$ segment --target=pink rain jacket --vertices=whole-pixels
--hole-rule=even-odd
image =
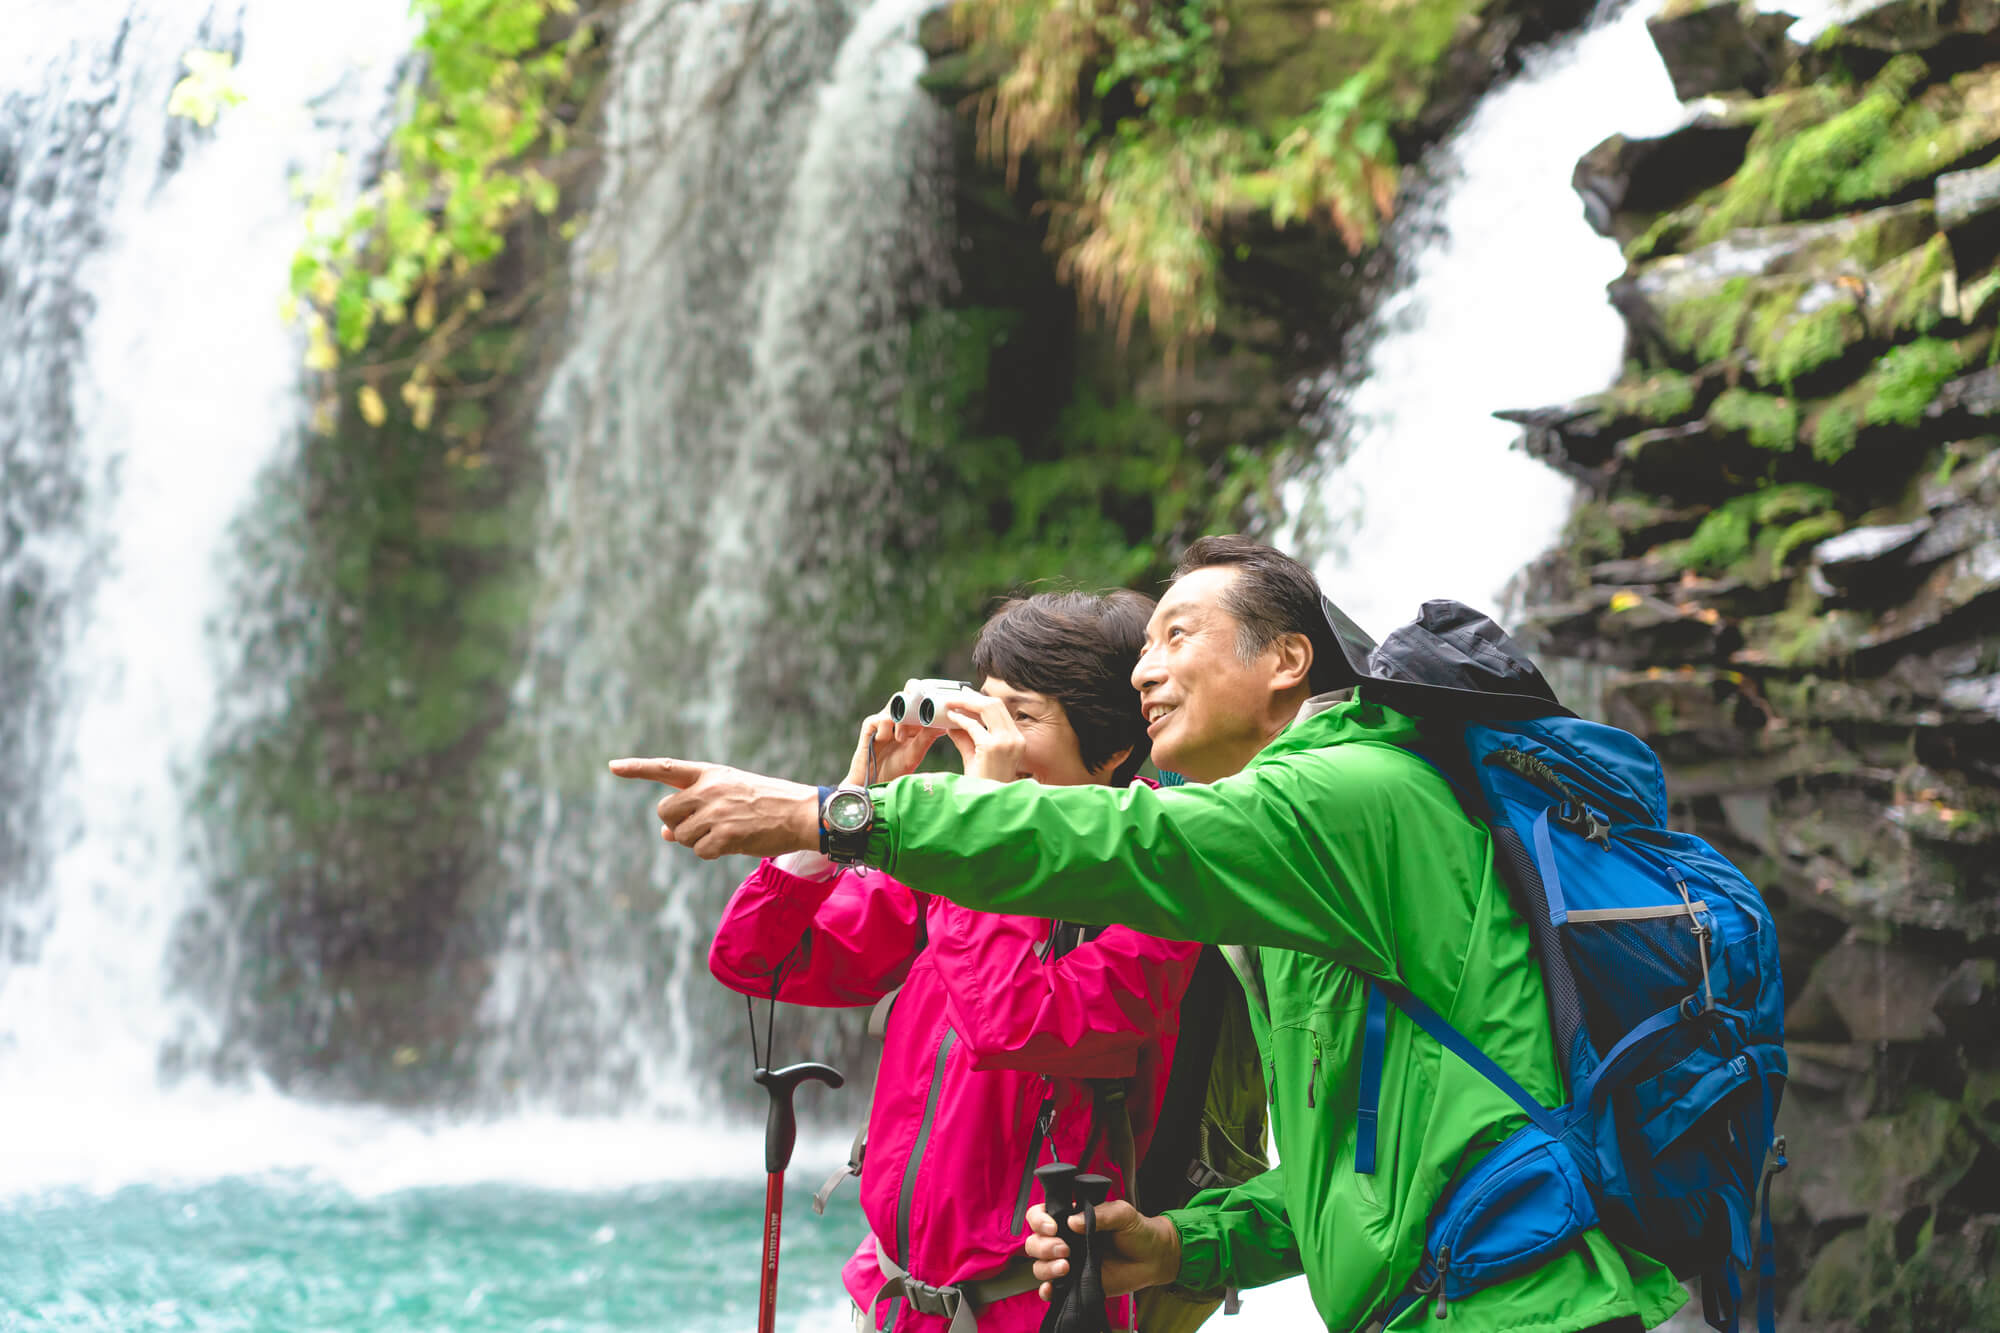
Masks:
[[[883,1284],[874,1243],[923,1282],[941,1286],[994,1274],[1019,1251],[1027,1204],[1040,1201],[1032,1169],[1049,1161],[1078,1161],[1091,1130],[1092,1096],[1084,1078],[1134,1078],[1129,1104],[1137,1152],[1143,1155],[1157,1119],[1177,1030],[1179,1003],[1196,963],[1199,945],[1167,941],[1113,926],[1051,963],[1042,958],[1053,927],[1049,919],[976,913],[915,891],[880,872],[845,871],[832,880],[801,879],[766,860],[737,888],[709,952],[711,970],[726,986],[754,996],[770,996],[772,970],[797,947],[777,995],[786,1002],[827,1007],[866,1006],[901,985],[890,1012],[869,1125],[859,1197],[872,1231],[843,1269],[844,1286],[864,1309]],[[995,1303],[979,1315],[980,1333],[1034,1333],[1046,1308],[1032,1291]],[[896,1303],[895,1333],[942,1333],[948,1322]],[[1114,1199],[1128,1190],[1102,1142],[1086,1168],[1112,1177]],[[1111,1309],[1113,1327],[1130,1327],[1129,1297]],[[878,1329],[892,1310],[886,1300],[873,1311]]]

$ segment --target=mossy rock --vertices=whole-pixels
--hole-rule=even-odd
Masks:
[[[1579,158],[1571,177],[1572,188],[1583,198],[1587,220],[1595,231],[1626,244],[1649,226],[1646,220],[1676,208],[1726,180],[1740,162],[1757,122],[1755,116],[1744,112],[1742,103],[1704,104],[1680,126],[1662,135],[1634,138],[1614,133]]]
[[[1903,462],[1914,464],[1907,451],[1908,429],[1919,426],[1948,384],[1984,349],[1989,335],[1982,333],[1955,341],[1926,338],[1892,348],[1882,354],[1859,381],[1808,411],[1802,434],[1816,460],[1833,465],[1848,457],[1872,430],[1878,443],[1896,447]]]
[[[1817,35],[1798,72],[1802,78],[1817,79],[1836,71],[1873,71],[1895,54],[1914,53],[1956,69],[1993,58],[1992,34],[2000,27],[2000,4],[1992,0],[1866,0],[1841,7],[1840,22]]]
[[[1800,1291],[1796,1311],[1811,1327],[1848,1327],[1860,1333],[1901,1333],[1905,1330],[1967,1330],[2000,1328],[2000,1284],[1992,1276],[2000,1251],[2000,1219],[1979,1216],[1947,1227],[1928,1209],[1895,1216],[1873,1218],[1865,1226],[1842,1233],[1817,1253]]]
[[[1893,258],[1868,277],[1866,307],[1868,332],[1878,339],[1899,339],[1929,334],[1958,311],[1956,271],[1949,241],[1940,233],[1920,247]]]
[[[1790,51],[1784,34],[1792,21],[1790,15],[1759,13],[1755,5],[1744,0],[1671,0],[1646,25],[1672,80],[1675,96],[1684,102],[1711,94],[1738,91],[1761,93],[1772,84],[1789,61]]]
[[[1745,643],[1732,660],[1743,666],[1801,669],[1845,670],[1854,651],[1870,627],[1873,618],[1856,610],[1824,610],[1814,601],[1767,616],[1747,618],[1738,624]]]
[[[1983,158],[2000,135],[2000,68],[1978,70],[1923,89],[1928,69],[1916,56],[1898,56],[1864,90],[1852,94],[1822,83],[1768,100],[1779,104],[1753,137],[1744,162],[1696,233],[1696,240],[1709,243],[1745,226],[1774,224],[1897,199],[1921,190],[1933,176]]]
[[[1614,457],[1617,443],[1638,431],[1686,422],[1706,408],[1721,387],[1721,375],[1692,376],[1669,368],[1644,369],[1634,364],[1612,388],[1569,403],[1544,408],[1501,410],[1494,415],[1523,426],[1522,446],[1529,454],[1570,475],[1588,481]]]
[[[1908,324],[1922,323],[1925,309],[1940,310],[1948,256],[1927,244],[1937,238],[1928,200],[1826,222],[1744,230],[1692,252],[1650,261],[1612,285],[1612,300],[1666,361],[1683,368],[1709,365],[1743,352],[1749,369],[1761,384],[1791,388],[1799,379],[1838,362],[1847,351],[1879,333],[1871,324],[1870,300],[1878,292]],[[1914,249],[1925,256],[1924,262],[1896,262]]]
[[[1615,470],[1622,485],[1681,504],[1716,504],[1760,485],[1774,474],[1774,454],[1749,444],[1740,431],[1718,430],[1704,420],[1688,424],[1643,431],[1618,443]]]
[[[1619,674],[1605,686],[1605,721],[1637,734],[1657,749],[1664,745],[1680,755],[1708,757],[1751,752],[1770,717],[1756,699],[1745,675],[1732,669],[1707,667],[1672,670],[1657,668]]]

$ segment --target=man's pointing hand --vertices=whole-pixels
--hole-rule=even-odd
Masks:
[[[667,758],[630,758],[611,761],[610,770],[619,777],[657,782],[673,790],[657,805],[665,840],[680,843],[708,861],[728,854],[769,855],[818,848],[818,794],[815,788],[713,764]]]

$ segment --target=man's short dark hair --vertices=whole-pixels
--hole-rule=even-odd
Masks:
[[[1150,754],[1150,742],[1131,675],[1144,646],[1146,626],[1155,605],[1150,598],[1127,589],[1095,594],[1082,592],[1041,593],[1007,600],[981,628],[972,653],[975,679],[996,678],[1022,690],[1043,694],[1058,701],[1076,735],[1084,767],[1093,771],[1124,748],[1131,752],[1110,776],[1111,785],[1126,786]]]
[[[1176,580],[1202,568],[1229,567],[1240,572],[1222,599],[1223,608],[1239,623],[1238,655],[1248,663],[1283,634],[1305,634],[1314,652],[1308,687],[1316,694],[1355,684],[1322,608],[1321,589],[1309,568],[1275,548],[1238,535],[1203,536],[1187,548],[1173,575]]]

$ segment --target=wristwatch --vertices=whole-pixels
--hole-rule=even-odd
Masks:
[[[874,803],[867,789],[859,785],[844,783],[837,787],[820,787],[819,825],[821,853],[834,862],[845,865],[857,865],[864,859],[875,818]]]

